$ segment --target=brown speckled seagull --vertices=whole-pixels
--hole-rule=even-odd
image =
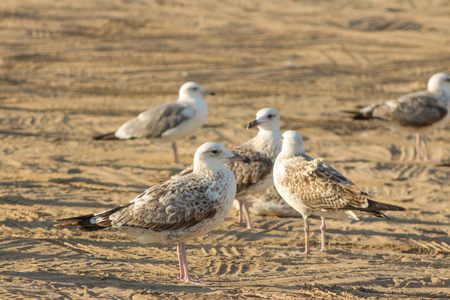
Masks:
[[[364,108],[357,112],[351,112],[356,120],[367,120],[372,119],[384,121],[395,131],[400,129],[415,132],[416,134],[416,156],[417,160],[429,161],[428,157],[427,144],[425,132],[436,126],[443,126],[450,118],[450,75],[443,73],[436,73],[429,79],[427,90],[405,95],[397,99],[389,100],[385,102],[373,104]]]
[[[283,199],[301,214],[304,220],[305,244],[305,254],[311,253],[309,245],[309,229],[308,216],[317,215],[322,218],[321,231],[321,239],[322,245],[320,252],[326,251],[325,242],[325,217],[349,218],[359,220],[353,211],[358,211],[371,214],[377,217],[388,217],[380,211],[384,210],[403,211],[404,208],[371,200],[370,196],[330,166],[323,163],[321,158],[314,159],[304,153],[302,136],[294,131],[288,131],[283,134],[282,152],[277,157],[274,167],[274,182],[276,188]]]
[[[203,283],[190,278],[188,270],[185,246],[186,241],[205,234],[209,232],[225,219],[231,209],[236,190],[236,184],[234,175],[225,163],[232,161],[250,162],[247,157],[233,153],[216,143],[205,143],[197,149],[194,158],[194,171],[190,174],[174,178],[148,189],[128,203],[106,211],[78,217],[57,220],[57,226],[76,226],[81,231],[94,231],[109,228],[121,229],[131,236],[135,237],[141,243],[159,242],[164,243],[177,243],[177,250],[180,268],[180,279],[185,282],[199,284]]]
[[[246,226],[249,229],[254,228],[251,219],[247,200],[247,196],[263,192],[268,188],[273,186],[273,164],[278,154],[281,150],[280,116],[278,110],[271,108],[263,108],[257,112],[255,120],[249,123],[248,128],[257,127],[259,131],[257,135],[246,142],[234,148],[233,152],[250,157],[251,164],[240,164],[232,162],[226,164],[234,174],[236,178],[237,187],[236,192],[236,199],[239,204],[239,217],[238,221],[239,225],[244,226],[243,219],[244,213],[247,221]],[[179,174],[185,174],[191,171],[193,167],[188,167]]]
[[[112,133],[104,134],[94,137],[95,140],[122,140],[143,138],[160,139],[172,142],[173,156],[174,164],[179,162],[177,151],[176,140],[180,138],[191,134],[202,126],[206,120],[208,113],[207,103],[202,97],[205,95],[214,95],[214,93],[206,90],[197,83],[193,82],[187,82],[180,87],[178,100],[160,105],[154,108],[144,111],[134,118],[126,122],[116,131]]]

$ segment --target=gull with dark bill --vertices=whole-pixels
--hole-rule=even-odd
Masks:
[[[202,97],[206,95],[214,95],[214,93],[206,90],[197,83],[193,82],[187,82],[180,87],[178,100],[155,107],[142,112],[136,117],[123,124],[119,129],[112,133],[104,134],[94,137],[95,140],[122,140],[142,138],[160,139],[172,142],[173,156],[173,160],[176,164],[179,162],[177,150],[176,140],[180,138],[191,134],[202,126],[206,120],[208,113],[207,103]]]
[[[102,212],[70,218],[57,220],[57,226],[75,226],[81,231],[94,231],[109,228],[113,228],[122,230],[142,243],[158,242],[163,243],[176,243],[180,269],[180,279],[185,282],[199,284],[203,283],[191,278],[188,271],[185,246],[186,241],[206,234],[223,221],[230,211],[236,192],[236,183],[234,175],[225,164],[229,162],[249,162],[248,158],[242,155],[232,153],[219,144],[209,142],[204,144],[197,149],[194,157],[193,172],[187,175],[177,177],[151,187],[128,203]]]
[[[321,158],[314,159],[304,153],[303,146],[303,139],[296,131],[288,131],[283,134],[282,152],[277,157],[274,167],[274,182],[276,188],[283,199],[301,214],[304,220],[305,244],[305,254],[311,253],[309,245],[309,228],[308,217],[312,215],[320,216],[322,220],[321,229],[321,239],[322,245],[320,252],[326,251],[325,242],[325,217],[345,218],[358,219],[354,212],[356,211],[370,214],[375,216],[389,218],[381,210],[404,211],[404,208],[389,204],[377,202],[369,198],[370,196],[330,166],[323,163]]]
[[[244,225],[243,220],[244,213],[247,221],[246,226],[249,229],[254,228],[251,219],[247,200],[247,196],[263,192],[268,188],[273,186],[273,178],[272,174],[273,164],[281,148],[280,114],[276,109],[270,108],[263,108],[257,112],[255,120],[248,124],[248,128],[257,127],[259,131],[257,135],[246,142],[234,148],[233,152],[249,157],[252,163],[248,164],[228,163],[227,166],[231,169],[235,176],[237,185],[236,198],[239,204],[239,225]],[[185,174],[191,172],[192,167],[188,167],[179,174]]]
[[[429,161],[427,146],[427,142],[425,132],[434,127],[445,125],[450,118],[450,75],[442,73],[436,73],[429,79],[427,90],[405,95],[400,98],[370,105],[356,112],[350,112],[355,120],[381,120],[388,124],[394,131],[401,130],[411,131],[416,133],[416,160]]]

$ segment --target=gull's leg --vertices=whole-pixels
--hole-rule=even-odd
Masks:
[[[244,200],[242,200],[238,199],[239,205],[239,211],[238,224],[241,226],[243,226],[243,210]]]
[[[181,280],[187,283],[198,284],[209,284],[200,281],[196,281],[191,278],[189,274],[187,262],[187,253],[185,247],[185,242],[179,242],[177,245],[177,251],[179,259]]]
[[[427,161],[429,160],[428,156],[427,145],[427,139],[425,134],[423,134],[422,137],[422,148],[423,158],[422,156],[423,161]]]
[[[248,203],[245,197],[244,202],[244,212],[246,216],[247,220],[247,229],[253,229],[259,231],[265,231],[263,230],[265,229],[261,228],[254,227],[251,221],[250,213]]]
[[[309,238],[310,234],[309,227],[308,218],[307,216],[303,216],[304,220],[304,225],[305,225],[304,229],[305,235],[305,250],[304,254],[309,254],[311,253],[309,245]]]
[[[320,229],[321,229],[321,245],[322,243],[321,249],[318,253],[326,252],[326,244],[325,233],[326,229],[325,218],[323,217],[321,217],[322,221]]]
[[[264,229],[254,227],[251,221],[250,213],[248,203],[245,197],[243,200],[239,200],[240,211],[239,212],[239,225],[244,226],[243,221],[243,217],[244,213],[247,221],[246,229],[252,229],[260,231],[263,231]]]
[[[177,245],[177,254],[179,262],[180,274],[180,280],[184,281],[185,277],[184,264],[183,258],[182,249],[184,243],[180,242]]]
[[[421,155],[421,146],[420,148],[421,140],[421,136],[418,132],[416,135],[416,159],[417,161],[421,161],[422,160]]]
[[[173,155],[173,159],[174,163],[177,163],[175,164],[179,163],[177,151],[177,146],[175,141],[173,142],[172,143]]]

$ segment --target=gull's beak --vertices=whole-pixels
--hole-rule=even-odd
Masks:
[[[232,153],[236,156],[228,158],[230,162],[231,161],[235,161],[239,162],[250,163],[251,161],[247,156],[241,155],[234,153]]]
[[[250,122],[247,127],[247,129],[253,128],[254,127],[260,124],[261,123],[257,120],[253,120],[255,121]]]
[[[207,90],[203,91],[203,94],[206,95],[210,95],[214,96],[216,94],[212,91]]]

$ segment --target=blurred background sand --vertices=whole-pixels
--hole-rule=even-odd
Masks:
[[[341,111],[425,89],[429,77],[436,72],[450,72],[450,2],[442,0],[302,1],[227,0],[223,1],[133,1],[3,0],[0,5],[0,166],[0,297],[7,299],[55,299],[74,298],[143,299],[163,297],[174,299],[270,298],[296,299],[304,297],[323,299],[392,298],[450,298],[449,262],[450,172],[448,167],[414,161],[414,135],[393,133],[379,124],[354,122]],[[179,141],[179,154],[183,163],[191,163],[195,149],[205,141],[214,141],[227,146],[243,143],[257,132],[244,129],[261,107],[272,107],[280,110],[283,130],[297,130],[305,137],[305,151],[313,157],[321,157],[378,200],[407,207],[407,212],[389,213],[391,222],[363,216],[360,222],[328,221],[329,253],[322,255],[303,256],[303,221],[298,218],[255,217],[256,226],[266,228],[267,232],[251,232],[237,226],[237,212],[233,210],[225,222],[208,235],[188,244],[188,260],[192,276],[214,284],[204,287],[179,283],[175,245],[151,244],[144,246],[120,233],[112,232],[85,233],[53,227],[54,219],[103,210],[127,202],[150,185],[152,178],[172,175],[181,168],[172,164],[171,144],[144,140],[113,142],[92,141],[91,136],[117,129],[121,124],[145,109],[176,99],[179,87],[186,81],[195,81],[217,94],[207,98],[210,114],[205,126],[192,137]],[[450,161],[449,124],[428,134],[431,158]],[[312,220],[312,247],[319,247],[319,220]]]

